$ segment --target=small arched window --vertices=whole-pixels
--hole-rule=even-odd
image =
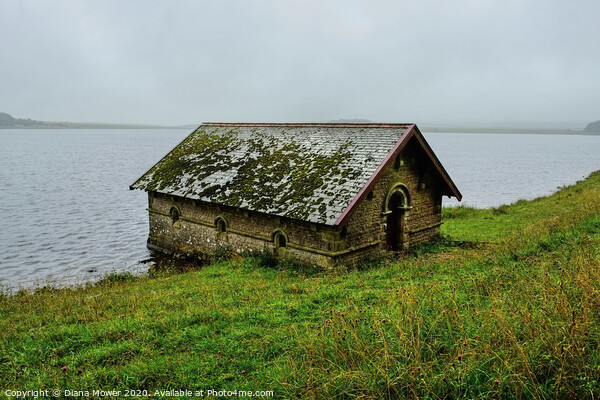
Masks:
[[[217,217],[217,219],[215,221],[215,227],[218,234],[225,233],[227,232],[228,228],[228,224],[225,218],[223,217]]]
[[[342,239],[346,237],[347,236],[347,232],[348,230],[347,226],[344,226],[341,231],[340,234],[340,238],[342,238]]]
[[[396,170],[403,166],[404,162],[399,154],[395,159],[394,162],[394,167]]]
[[[284,234],[282,233],[278,233],[275,237],[275,247],[278,248],[286,248],[287,246],[287,240]]]
[[[273,232],[272,236],[274,253],[276,257],[281,257],[279,258],[285,257],[287,250],[289,240],[285,232],[280,229],[278,229]]]
[[[178,207],[174,206],[170,208],[170,214],[172,221],[172,223],[174,227],[179,228],[181,225],[180,219],[181,213]]]

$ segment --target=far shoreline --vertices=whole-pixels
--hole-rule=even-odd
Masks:
[[[50,123],[54,125],[37,125],[25,126],[21,125],[15,126],[0,126],[0,130],[55,130],[66,129],[70,130],[83,129],[96,129],[100,130],[107,129],[194,129],[198,126],[169,126],[147,125],[114,124],[76,123],[64,123],[62,126],[61,123]]]
[[[459,128],[453,127],[430,127],[425,125],[419,129],[425,133],[458,133],[481,134],[528,134],[551,135],[571,135],[594,136],[600,135],[600,132],[587,132],[583,130],[561,129],[528,128],[492,128],[460,127]]]
[[[600,132],[587,132],[583,130],[559,129],[529,128],[496,128],[474,127],[433,127],[425,125],[418,128],[424,133],[455,133],[478,134],[525,134],[548,135],[556,135],[599,136]],[[66,129],[70,130],[85,129],[107,130],[116,129],[173,129],[192,130],[197,128],[201,124],[195,125],[183,125],[171,126],[149,125],[121,124],[81,123],[60,123],[47,123],[50,125],[32,125],[0,126],[0,130],[55,130]]]
[[[488,126],[477,124],[429,124],[425,122],[417,124],[422,132],[435,133],[478,133],[483,134],[487,133],[502,134],[541,134],[564,135],[599,135],[600,131],[590,130],[590,123],[585,129],[581,127],[576,128],[561,126],[550,127],[548,124],[540,123],[538,127],[532,124],[527,127],[520,127],[509,124],[503,126],[495,124]],[[58,121],[46,121],[13,117],[9,114],[0,112],[0,129],[122,129],[180,129],[193,130],[200,126],[202,122],[173,125],[160,125],[149,123],[126,123],[104,122],[80,122]],[[310,122],[335,123],[396,123],[400,121],[373,121],[366,119],[340,119],[325,121],[307,121]]]

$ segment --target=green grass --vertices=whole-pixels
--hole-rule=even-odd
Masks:
[[[565,218],[568,220],[586,218],[593,214],[598,212],[598,197],[600,177],[596,172],[586,179],[562,190],[551,196],[538,198],[531,201],[520,200],[512,204],[489,209],[478,209],[461,206],[443,209],[443,233],[457,240],[480,242],[500,242],[520,234],[525,234],[527,229],[536,229],[536,225],[547,224],[554,226]]]
[[[74,289],[47,289],[0,296],[0,398],[6,389],[29,390],[56,388],[78,390],[140,389],[152,392],[159,389],[273,390],[275,398],[424,398],[437,399],[474,398],[541,399],[598,398],[600,383],[600,173],[592,174],[589,178],[548,197],[487,210],[460,208],[444,210],[443,236],[439,241],[422,247],[397,260],[389,259],[340,274],[324,273],[291,265],[261,266],[270,262],[265,255],[219,261],[185,273],[173,273],[170,268],[155,271],[148,277],[112,274],[98,284]]]

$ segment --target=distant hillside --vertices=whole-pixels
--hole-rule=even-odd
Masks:
[[[329,123],[371,123],[373,122],[367,119],[338,119],[336,120],[330,120]]]
[[[0,127],[8,127],[12,128],[17,127],[33,127],[44,124],[43,122],[34,120],[28,119],[13,118],[10,114],[0,112]]]
[[[586,132],[600,133],[600,120],[597,120],[599,121],[592,122],[588,124],[584,130]]]
[[[154,128],[164,128],[161,126],[149,125],[131,124],[92,123],[55,122],[39,121],[30,119],[14,118],[9,113],[0,112],[0,129],[19,129],[23,128],[48,129],[126,129],[145,128],[149,129]]]

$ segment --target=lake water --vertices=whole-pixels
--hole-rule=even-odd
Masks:
[[[521,199],[528,200],[551,194],[561,187],[573,184],[577,181],[586,178],[590,173],[600,169],[600,136],[541,134],[483,134],[461,133],[423,133],[428,142],[463,195],[463,201],[459,203],[453,199],[444,198],[444,206],[466,205],[482,208],[494,207],[515,202]]]
[[[109,272],[145,271],[148,265],[141,262],[151,256],[145,246],[148,230],[147,201],[145,192],[128,190],[132,183],[188,134],[187,130],[172,129],[168,130],[0,130],[0,214],[3,218],[0,233],[0,287],[7,289],[41,286],[46,284],[63,285],[95,280]],[[489,207],[550,194],[559,187],[571,184],[600,168],[600,136],[534,135],[425,133],[426,138],[463,195],[463,204],[479,207]],[[455,201],[444,198],[444,205],[456,205]]]

